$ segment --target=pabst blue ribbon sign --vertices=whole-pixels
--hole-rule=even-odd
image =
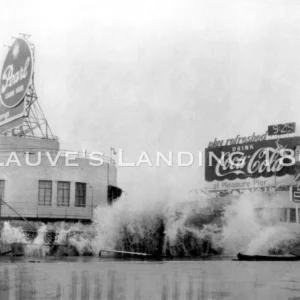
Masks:
[[[280,178],[288,175],[290,181],[293,180],[295,169],[294,170],[295,154],[294,150],[297,145],[300,145],[300,137],[294,137],[292,138],[283,138],[279,140],[263,140],[255,142],[249,142],[242,144],[238,144],[210,147],[205,150],[205,180],[208,182],[222,182],[215,185],[215,188],[232,188],[253,187],[254,182],[258,187],[270,185],[274,185],[275,176],[279,182]]]
[[[18,37],[10,48],[5,58],[1,73],[0,84],[0,126],[8,123],[22,117],[24,113],[24,98],[31,82],[33,70],[33,57],[31,49],[27,41]],[[13,122],[10,126],[6,125],[4,128],[0,128],[0,132],[2,132],[10,127],[16,127],[18,122]]]

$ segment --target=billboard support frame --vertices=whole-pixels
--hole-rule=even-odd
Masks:
[[[52,132],[48,122],[38,101],[38,99],[35,88],[33,83],[29,88],[29,92],[26,101],[27,101],[25,111],[23,130],[23,134],[26,136],[39,137],[49,139],[56,139]]]

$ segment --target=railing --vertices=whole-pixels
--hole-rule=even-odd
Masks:
[[[31,148],[33,147],[25,148],[13,148],[9,147],[5,148],[0,148],[0,155],[3,154],[14,153],[27,154],[25,153],[34,154],[40,152],[41,152],[41,154],[48,152],[51,156],[55,156],[59,153],[61,157],[66,157],[70,156],[76,158],[88,159],[92,159],[91,157],[92,153],[96,153],[94,154],[98,156],[97,157],[102,158],[104,162],[109,162],[107,163],[115,164],[115,160],[110,157],[104,156],[106,155],[101,155],[100,157],[99,152],[93,152],[89,153],[85,151],[76,151],[56,149],[46,148]]]
[[[58,206],[57,204],[47,205],[40,205],[36,203],[20,202],[9,202],[9,207],[4,204],[0,205],[0,218],[19,218],[19,215],[26,218],[47,219],[66,219],[91,220],[93,215],[93,209],[96,207],[92,205],[86,205],[85,207],[79,206],[74,205],[76,204],[71,204],[68,206]],[[12,211],[15,210],[16,212]]]
[[[22,138],[26,139],[27,138],[39,140],[54,140],[58,142],[59,142],[59,137],[57,136],[52,135],[47,137],[37,136],[19,136],[18,134],[16,135],[11,134],[11,135],[1,133],[0,136],[0,137],[13,138],[19,137]]]

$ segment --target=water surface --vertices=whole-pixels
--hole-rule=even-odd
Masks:
[[[0,300],[16,299],[20,300],[65,299],[75,300],[88,299],[106,299],[110,300],[121,299],[133,300],[140,299],[217,299],[280,299],[293,300],[300,299],[300,262],[245,262],[233,261],[229,258],[221,258],[213,260],[189,260],[153,261],[121,260],[93,257],[57,258],[34,258],[30,257],[18,258],[9,258],[1,257],[0,262]]]

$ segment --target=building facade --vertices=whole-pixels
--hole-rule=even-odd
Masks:
[[[25,218],[29,220],[54,221],[64,220],[69,221],[91,221],[95,207],[108,205],[121,195],[122,191],[117,186],[117,169],[114,160],[101,156],[102,160],[94,158],[87,154],[65,151],[60,150],[58,139],[43,139],[30,137],[8,136],[0,136],[0,197],[1,201],[0,214],[0,220]]]

